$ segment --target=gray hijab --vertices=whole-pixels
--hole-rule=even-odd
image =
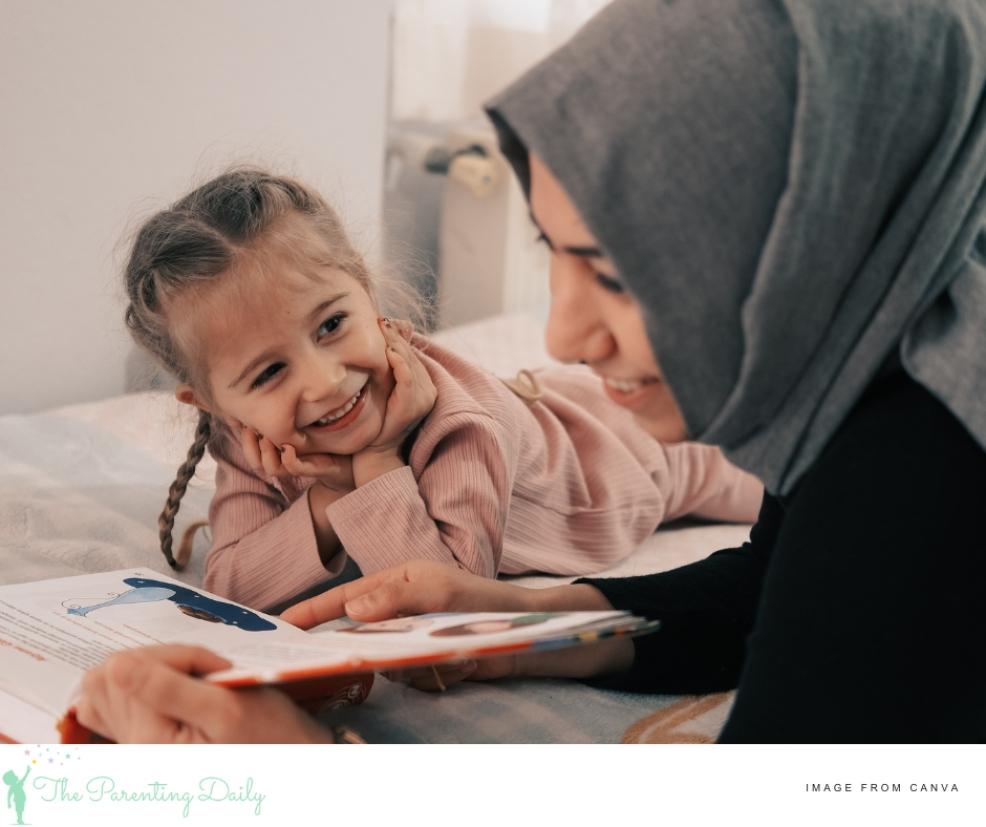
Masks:
[[[731,460],[761,477],[770,492],[785,495],[813,463],[857,400],[880,372],[902,368],[943,402],[983,447],[986,437],[986,0],[615,0],[572,39],[495,99],[488,108],[505,153],[526,187],[528,150],[538,153],[559,179],[643,309],[652,346],[694,438],[722,446]]]

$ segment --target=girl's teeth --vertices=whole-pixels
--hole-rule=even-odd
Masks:
[[[317,420],[314,424],[318,426],[323,426],[342,417],[352,409],[356,403],[362,390],[362,389],[341,408],[334,413]]]

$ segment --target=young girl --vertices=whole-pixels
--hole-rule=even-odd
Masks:
[[[532,571],[579,575],[603,570],[631,553],[662,522],[689,514],[711,519],[753,521],[763,492],[755,478],[729,465],[717,449],[690,443],[662,445],[638,425],[629,409],[635,393],[662,378],[650,366],[607,362],[607,342],[597,342],[593,367],[607,377],[604,383],[579,368],[526,374],[521,382],[506,383],[398,324],[380,318],[369,274],[329,205],[297,181],[243,168],[216,178],[153,217],[139,230],[126,271],[129,329],[178,379],[177,397],[201,410],[195,441],[172,486],[160,522],[162,549],[173,567],[184,563],[188,548],[172,556],[172,528],[181,497],[207,445],[218,463],[215,495],[209,511],[214,543],[206,562],[205,588],[251,606],[268,609],[341,572],[348,556],[367,574],[415,558],[441,561],[487,577]],[[645,337],[643,330],[631,327],[619,335]]]

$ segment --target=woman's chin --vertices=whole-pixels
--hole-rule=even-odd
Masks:
[[[655,415],[649,415],[645,412],[634,412],[635,419],[642,429],[655,439],[664,443],[674,443],[686,441],[688,437],[687,429],[680,415],[675,412],[671,413],[665,412]]]

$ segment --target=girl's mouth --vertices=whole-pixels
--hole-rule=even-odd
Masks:
[[[353,422],[360,414],[364,406],[370,382],[368,380],[356,395],[344,405],[307,426],[305,430],[321,433],[343,429]]]

